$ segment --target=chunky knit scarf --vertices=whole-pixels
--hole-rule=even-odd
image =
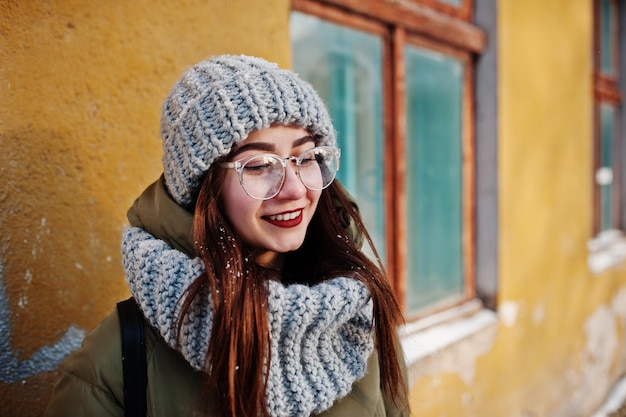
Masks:
[[[278,282],[268,281],[268,315],[271,343],[271,355],[266,396],[271,416],[306,416],[323,411],[350,392],[352,384],[364,376],[367,360],[373,350],[372,321],[372,305],[368,292],[362,283],[348,278],[335,278],[314,286],[296,285],[285,286]],[[124,230],[122,248],[124,269],[131,291],[151,325],[157,329],[168,345],[179,350],[193,368],[202,370],[209,342],[212,324],[210,296],[194,302],[184,320],[181,341],[176,338],[178,301],[193,280],[205,270],[200,258],[191,258],[140,228],[130,226]]]

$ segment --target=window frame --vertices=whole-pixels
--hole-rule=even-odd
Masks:
[[[461,5],[457,7],[457,6],[444,2],[440,0],[419,0],[419,4],[420,3],[432,9],[437,11],[466,21],[470,21],[472,16],[473,4],[473,0],[461,0]]]
[[[462,244],[462,260],[464,275],[464,295],[456,301],[436,304],[420,313],[408,317],[414,319],[440,311],[471,299],[476,295],[475,254],[475,193],[474,186],[475,182],[474,127],[474,76],[472,54],[437,42],[406,31],[402,35],[404,42],[395,44],[399,49],[396,62],[402,62],[403,67],[405,62],[403,49],[405,45],[415,46],[444,54],[458,60],[463,66],[463,88],[462,109],[463,129],[461,138],[462,160],[462,215],[463,219]],[[402,231],[402,237],[396,241],[407,243],[407,239],[401,226],[406,224],[406,206],[407,202],[405,190],[405,172],[395,171],[399,177],[394,185],[393,195],[400,196],[403,206],[398,213],[399,218],[396,227]],[[398,77],[396,83],[402,85],[397,94],[398,106],[402,106],[401,112],[397,113],[396,117],[404,117],[405,89],[404,85],[405,77]],[[404,160],[405,152],[403,146],[405,142],[404,131],[400,131],[394,144],[399,148],[394,152],[397,158],[396,163]],[[403,284],[407,282],[406,269],[406,252],[401,251],[403,257],[396,260],[401,267],[396,268],[397,277]]]
[[[473,0],[463,0],[459,7],[435,0],[409,0],[394,2],[387,0],[292,0],[292,10],[312,15],[331,22],[380,36],[383,44],[382,70],[383,78],[383,144],[392,151],[384,153],[384,187],[386,262],[387,271],[404,311],[406,306],[406,288],[407,278],[405,273],[407,238],[404,228],[406,212],[404,145],[406,124],[404,119],[405,109],[404,47],[408,44],[443,53],[461,61],[464,68],[463,77],[463,104],[462,161],[463,183],[462,188],[463,236],[464,296],[452,302],[436,304],[406,318],[415,320],[469,301],[476,297],[476,165],[475,142],[475,79],[474,56],[484,50],[486,43],[484,31],[470,23],[473,7]]]
[[[622,66],[620,54],[620,44],[619,31],[623,23],[624,10],[625,2],[617,0],[610,0],[614,11],[613,17],[613,31],[611,35],[613,39],[613,51],[612,74],[603,73],[600,51],[601,47],[600,0],[593,0],[593,7],[593,65],[593,155],[592,177],[593,191],[593,217],[592,221],[593,235],[596,236],[607,229],[602,228],[602,207],[600,186],[597,182],[596,175],[601,164],[601,145],[602,141],[601,118],[601,104],[608,104],[616,107],[614,122],[615,130],[612,138],[615,160],[615,166],[611,191],[612,202],[610,223],[613,230],[624,229],[624,200],[623,189],[624,161],[620,141],[622,127],[620,121],[624,120],[623,99],[620,84],[625,80],[620,80],[619,74]]]

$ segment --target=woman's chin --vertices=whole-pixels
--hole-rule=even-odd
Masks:
[[[302,246],[304,239],[298,239],[293,241],[279,242],[275,243],[270,250],[279,253],[286,253],[294,251],[298,249]]]

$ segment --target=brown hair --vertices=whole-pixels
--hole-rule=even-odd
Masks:
[[[265,281],[272,278],[273,272],[254,264],[254,249],[247,247],[236,234],[220,208],[220,197],[225,170],[215,169],[219,162],[214,163],[203,182],[196,204],[194,219],[194,236],[197,251],[203,260],[206,272],[196,279],[183,298],[179,320],[179,335],[184,316],[196,297],[211,296],[213,321],[205,367],[208,373],[205,388],[206,397],[213,405],[215,414],[221,417],[246,417],[269,416],[265,394],[270,343],[267,315],[267,295]],[[402,321],[402,313],[382,268],[373,263],[355,244],[355,238],[346,232],[347,222],[352,222],[376,252],[357,210],[341,186],[336,181],[323,191],[303,244],[298,250],[287,253],[281,279],[285,284],[296,282],[310,285],[339,276],[348,276],[363,282],[368,289],[373,302],[373,314],[381,377],[381,386],[398,406],[405,405],[406,388],[398,361],[396,326]]]

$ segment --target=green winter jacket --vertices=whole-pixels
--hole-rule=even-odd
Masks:
[[[82,348],[70,355],[60,366],[62,374],[54,390],[46,411],[45,417],[124,417],[123,380],[119,317],[116,309],[85,338]],[[210,409],[208,413],[201,412],[204,402],[201,392],[203,385],[203,373],[193,369],[178,352],[168,346],[156,330],[144,321],[148,384],[147,391],[147,408],[149,417],[211,416]],[[190,231],[193,215],[173,202],[167,193],[162,178],[144,192],[130,210],[128,216],[131,224],[142,227],[172,246],[189,254],[193,252]],[[319,415],[330,417],[403,417],[410,415],[405,408],[401,410],[384,396],[380,386],[378,355],[375,350],[369,359],[366,375],[354,384],[350,394],[337,402],[330,409]],[[403,354],[399,352],[403,374],[406,383],[406,371],[403,360]],[[354,235],[354,225],[345,222],[346,229]],[[356,240],[362,237],[352,236]]]

